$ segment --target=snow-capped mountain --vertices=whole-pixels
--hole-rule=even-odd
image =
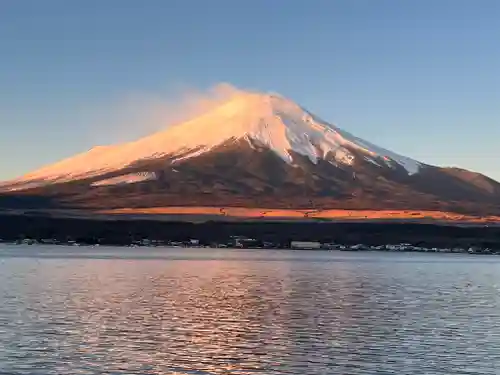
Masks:
[[[464,207],[469,204],[496,205],[500,202],[500,185],[485,176],[457,169],[434,167],[397,154],[359,138],[315,116],[292,101],[279,95],[250,92],[238,92],[225,102],[201,115],[136,141],[123,144],[97,147],[87,152],[46,167],[3,184],[3,191],[23,191],[55,197],[64,197],[64,201],[93,206],[152,206],[190,204],[213,205],[249,205],[306,206],[311,204],[332,207],[397,208],[421,208]]]
[[[396,163],[402,166],[411,174],[417,173],[421,164],[411,159],[395,154],[354,136],[333,125],[321,120],[308,112],[292,101],[278,95],[244,92],[236,95],[227,102],[205,114],[134,142],[124,144],[94,148],[90,151],[48,166],[13,181],[17,183],[37,183],[44,184],[56,181],[61,182],[91,177],[124,168],[140,160],[149,160],[170,155],[175,162],[199,156],[228,141],[242,139],[257,142],[273,151],[288,164],[293,164],[292,152],[306,156],[314,163],[331,153],[337,163],[352,165],[355,158],[350,149],[359,150],[367,160],[376,164],[381,163],[387,164]]]

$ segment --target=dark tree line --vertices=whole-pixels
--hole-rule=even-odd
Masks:
[[[70,239],[88,243],[127,244],[132,240],[147,239],[165,241],[187,241],[191,239],[198,239],[203,243],[208,243],[227,240],[232,236],[238,235],[281,244],[284,246],[293,240],[310,240],[351,244],[381,245],[399,243],[408,243],[419,246],[454,247],[467,247],[474,246],[500,249],[500,227],[481,227],[445,226],[429,224],[363,223],[297,222],[268,222],[264,221],[246,222],[209,222],[199,223],[144,220],[99,220],[56,218],[40,216],[12,215],[0,215],[0,238],[9,241],[22,238],[41,239],[55,239],[63,241]]]

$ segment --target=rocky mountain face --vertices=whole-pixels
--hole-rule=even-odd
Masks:
[[[3,184],[0,206],[11,207],[134,208],[174,206],[232,206],[286,208],[308,208],[437,210],[486,215],[500,213],[500,184],[484,175],[456,168],[441,168],[422,163],[378,147],[318,118],[291,101],[279,96],[254,93],[240,93],[209,113],[137,141],[122,145],[101,147]]]

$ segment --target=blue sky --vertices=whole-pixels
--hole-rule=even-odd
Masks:
[[[155,103],[170,102],[185,89],[205,90],[220,82],[229,82],[240,88],[275,91],[295,100],[316,114],[365,139],[392,150],[431,164],[460,166],[482,172],[500,180],[500,0],[274,0],[235,1],[231,0],[72,0],[3,0],[0,4],[0,179],[7,179],[90,148],[94,145],[112,142],[144,133],[148,125],[131,109],[135,104],[144,110],[149,101]]]

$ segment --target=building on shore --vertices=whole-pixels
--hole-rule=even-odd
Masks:
[[[319,249],[321,248],[321,244],[320,242],[312,241],[291,241],[291,248],[294,249],[310,250],[315,249]]]

